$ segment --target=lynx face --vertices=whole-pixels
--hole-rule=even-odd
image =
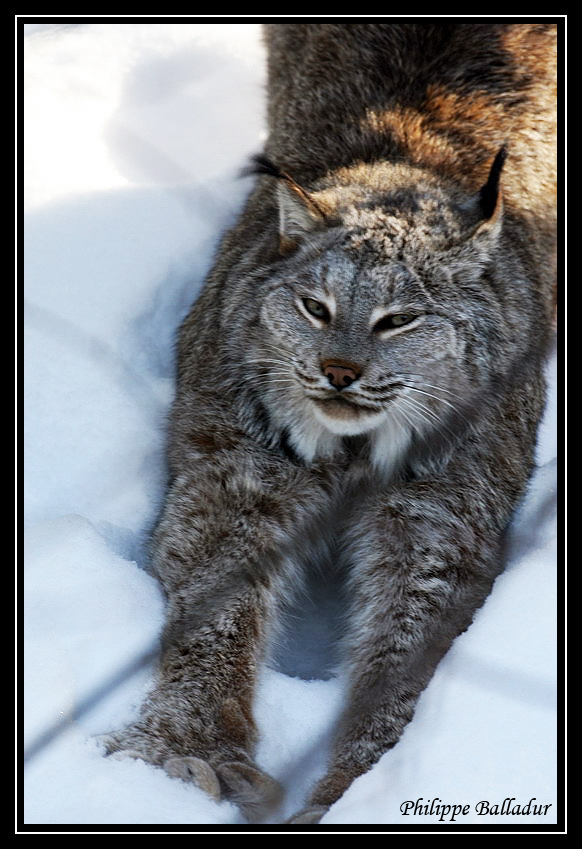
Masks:
[[[477,323],[496,323],[480,312],[481,277],[487,262],[487,250],[496,239],[501,212],[496,196],[487,213],[469,200],[463,208],[446,197],[437,185],[425,185],[413,195],[404,186],[407,175],[397,171],[395,184],[388,191],[366,190],[357,197],[353,185],[309,195],[289,180],[279,191],[280,231],[285,256],[272,268],[268,291],[260,307],[261,342],[247,361],[261,376],[265,402],[274,418],[289,431],[292,443],[306,459],[332,453],[340,437],[369,434],[372,445],[372,458],[377,464],[392,466],[413,435],[447,430],[447,420],[461,408],[478,386],[481,354],[471,343]]]
[[[313,262],[300,278],[286,281],[269,294],[264,304],[261,318],[271,332],[273,348],[288,365],[286,373],[300,388],[315,416],[333,433],[353,435],[370,431],[396,410],[401,410],[404,420],[414,420],[415,402],[406,401],[418,380],[430,380],[429,374],[446,390],[456,358],[456,337],[454,323],[429,298],[415,274],[400,263],[388,264],[381,268],[361,269],[354,261],[336,253]],[[272,374],[282,376],[279,370]]]
[[[372,435],[377,463],[395,462],[394,451],[404,449],[412,435],[443,426],[453,406],[462,376],[458,360],[459,348],[455,323],[428,292],[417,275],[400,261],[362,268],[353,258],[336,250],[312,257],[301,273],[295,271],[295,263],[290,264],[289,273],[268,295],[261,310],[261,322],[269,331],[270,350],[265,352],[267,397],[287,409],[291,439],[304,455],[331,448],[330,436]],[[321,445],[313,446],[314,437]]]

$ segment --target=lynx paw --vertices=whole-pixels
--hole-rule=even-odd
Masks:
[[[300,811],[288,820],[287,821],[288,824],[312,824],[319,823],[321,819],[327,811],[328,807],[318,806],[311,806]]]
[[[192,756],[176,756],[167,759],[163,764],[163,768],[170,777],[177,778],[191,782],[206,793],[213,799],[218,802],[221,798],[221,791],[219,782],[216,773],[207,762],[199,758]]]
[[[236,804],[249,822],[259,821],[270,813],[280,801],[282,793],[279,783],[253,764],[242,761],[223,762],[213,767],[206,761],[194,756],[175,756],[167,759],[163,764],[163,768],[170,777],[177,778],[193,783],[217,802],[224,798]]]
[[[239,806],[245,817],[251,822],[258,822],[269,814],[280,802],[282,795],[281,785],[273,778],[252,764],[240,761],[218,763],[216,770],[220,783],[224,790],[224,796]]]
[[[217,755],[210,762],[194,755],[181,755],[170,751],[164,742],[149,736],[135,725],[123,730],[98,737],[98,741],[105,749],[107,755],[116,759],[127,758],[141,759],[156,766],[162,767],[169,776],[192,783],[218,802],[224,798],[238,805],[245,817],[251,822],[259,821],[268,815],[281,801],[282,789],[278,782],[248,760],[220,761]]]

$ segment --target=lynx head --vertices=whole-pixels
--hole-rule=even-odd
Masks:
[[[483,282],[501,230],[502,204],[498,178],[506,155],[503,148],[493,163],[487,182],[475,197],[461,197],[421,170],[394,164],[361,165],[333,175],[333,182],[308,192],[264,159],[256,169],[277,178],[280,260],[270,268],[267,290],[260,306],[261,336],[257,335],[247,361],[261,376],[265,403],[272,417],[286,429],[295,448],[307,461],[333,452],[341,437],[368,434],[375,465],[391,469],[413,437],[446,432],[448,418],[484,380],[489,371],[491,321],[497,305]]]

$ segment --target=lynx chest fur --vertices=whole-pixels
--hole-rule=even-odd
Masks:
[[[317,822],[353,781],[396,744],[440,658],[482,605],[503,565],[499,543],[532,473],[537,426],[544,406],[543,367],[551,335],[555,260],[555,27],[547,24],[420,23],[267,25],[269,137],[250,169],[257,181],[238,223],[224,238],[202,293],[180,330],[177,391],[169,439],[170,487],[153,542],[152,566],[167,596],[167,623],[156,682],[135,724],[110,738],[109,751],[127,751],[203,788],[213,796],[236,800],[249,821],[275,815],[282,789],[253,762],[257,736],[252,710],[256,675],[284,600],[302,581],[294,552],[316,550],[322,539],[344,566],[347,585],[344,644],[350,687],[328,768],[294,823]]]

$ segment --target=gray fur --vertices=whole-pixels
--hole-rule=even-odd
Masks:
[[[543,365],[551,336],[555,235],[555,26],[544,24],[288,24],[267,26],[270,138],[254,169],[260,175],[238,223],[225,237],[206,285],[180,330],[178,382],[170,429],[169,460],[172,481],[153,543],[153,568],[167,596],[167,623],[158,678],[136,724],[110,738],[109,751],[126,751],[238,803],[250,819],[263,817],[279,800],[278,785],[252,762],[257,735],[252,713],[255,679],[283,601],[301,583],[301,559],[309,556],[310,539],[328,545],[347,571],[349,694],[328,769],[294,822],[316,822],[352,782],[397,742],[439,660],[482,604],[503,564],[499,545],[532,471],[537,427],[544,405]]]

